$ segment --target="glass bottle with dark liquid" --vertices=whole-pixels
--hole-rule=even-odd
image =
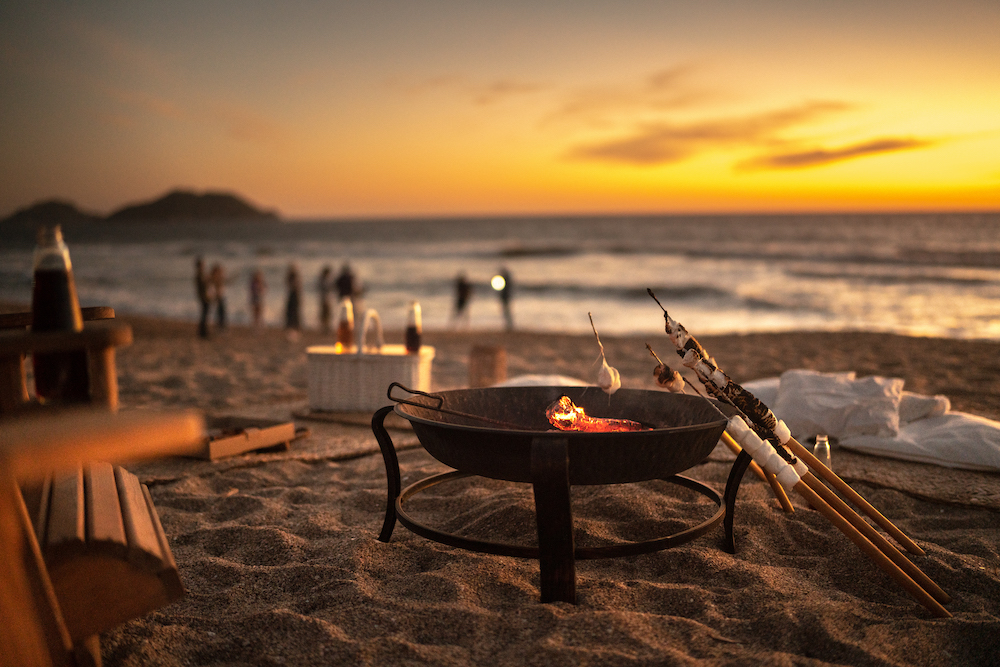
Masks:
[[[421,347],[422,328],[421,315],[421,308],[419,303],[415,301],[410,304],[405,332],[405,348],[408,353],[418,353]]]
[[[355,346],[354,333],[354,320],[353,303],[349,297],[345,297],[340,300],[338,311],[337,336],[337,343],[346,350],[350,350]]]
[[[60,226],[41,228],[34,258],[32,309],[32,332],[82,331],[83,325],[68,248],[64,243]],[[33,364],[36,396],[44,403],[84,402],[89,399],[89,377],[86,350],[80,351],[33,354]]]

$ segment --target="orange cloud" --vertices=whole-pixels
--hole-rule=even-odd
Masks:
[[[524,82],[507,79],[503,79],[487,85],[479,90],[474,96],[474,102],[478,105],[486,105],[495,103],[509,97],[514,96],[539,92],[544,90],[548,87],[541,84],[529,82]]]
[[[600,124],[607,117],[621,112],[650,111],[687,107],[715,96],[692,88],[686,83],[694,67],[690,65],[682,65],[656,71],[637,85],[627,86],[599,86],[580,89],[570,93],[558,108],[542,120],[543,125],[554,121],[577,120]]]
[[[794,169],[814,167],[876,154],[923,148],[933,145],[938,142],[913,138],[880,138],[831,150],[819,149],[757,157],[739,164],[737,168],[750,170],[763,169]]]
[[[482,106],[498,103],[510,97],[541,92],[549,89],[550,85],[529,81],[524,81],[508,78],[485,83],[477,83],[470,81],[468,77],[458,74],[443,74],[424,79],[415,83],[401,85],[402,90],[411,95],[421,95],[431,91],[452,89],[470,97],[474,104]],[[400,85],[395,82],[390,81],[388,85]]]
[[[701,152],[727,147],[773,143],[780,140],[780,133],[789,128],[810,122],[821,116],[850,109],[853,105],[834,101],[817,101],[795,107],[744,117],[677,125],[666,123],[645,123],[640,125],[628,136],[607,141],[576,146],[568,150],[565,155],[568,159],[601,161],[642,166],[652,166],[679,162]]]

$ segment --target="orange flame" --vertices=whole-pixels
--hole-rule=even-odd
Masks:
[[[640,423],[626,419],[600,418],[588,416],[582,407],[576,406],[569,397],[563,396],[547,408],[546,415],[550,423],[559,430],[589,432],[623,432],[645,430]]]

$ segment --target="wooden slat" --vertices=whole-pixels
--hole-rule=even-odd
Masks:
[[[91,349],[88,354],[88,362],[90,399],[92,404],[104,406],[112,411],[116,411],[118,407],[118,387],[116,365],[116,348],[110,347]]]
[[[141,486],[154,527],[161,545],[162,553],[165,554],[164,567],[159,576],[165,587],[170,602],[183,597],[185,591],[178,572],[177,566],[158,515],[155,509],[148,487],[144,484]]]
[[[159,537],[153,524],[139,480],[135,475],[120,467],[115,467],[115,472],[123,521],[128,543],[128,558],[131,563],[157,573],[163,566],[165,560]]]
[[[45,541],[45,534],[48,516],[52,483],[52,476],[47,476],[44,480],[26,485],[22,487],[22,494],[37,540],[42,545]]]
[[[127,542],[120,504],[115,473],[111,463],[92,463],[86,467],[85,484],[86,495],[88,548],[92,551],[97,547],[123,558],[126,554]]]
[[[0,314],[0,329],[6,329],[25,328],[30,326],[32,322],[32,312],[22,312],[18,313]],[[92,307],[81,308],[81,313],[84,321],[111,319],[115,319],[115,312],[113,308],[104,306]]]
[[[83,547],[86,539],[85,526],[84,486],[82,469],[78,468],[73,471],[60,473],[54,476],[52,485],[50,510],[48,516],[45,543],[41,546],[44,554],[76,550]]]
[[[94,323],[77,332],[66,332],[62,331],[44,332],[0,331],[0,346],[7,355],[74,351],[82,349],[114,347],[129,345],[132,341],[132,331],[130,326],[118,323],[108,322],[106,323]]]
[[[18,487],[13,477],[6,472],[8,462],[0,456],[0,574],[0,656],[4,665],[62,665],[66,663],[70,648],[70,639],[64,623],[50,582]]]
[[[203,417],[195,411],[172,411],[168,412],[136,411],[114,414],[95,408],[68,408],[57,411],[44,410],[45,414],[33,414],[4,420],[0,433],[0,453],[10,461],[11,473],[20,480],[40,479],[54,469],[70,469],[82,462],[95,460],[118,461],[135,461],[171,454],[197,454],[205,438]]]
[[[10,353],[4,352],[0,357],[0,414],[13,412],[29,401],[29,397],[25,377],[25,357],[23,353],[14,352]]]

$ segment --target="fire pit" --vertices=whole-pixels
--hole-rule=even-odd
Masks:
[[[385,461],[388,484],[386,515],[379,540],[388,542],[397,520],[417,535],[449,545],[492,554],[539,559],[542,601],[575,601],[575,559],[603,558],[648,553],[685,543],[709,531],[726,518],[726,537],[732,546],[731,504],[747,461],[739,461],[730,476],[725,502],[714,489],[680,474],[703,461],[718,443],[733,409],[702,397],[656,391],[623,389],[610,396],[595,387],[508,387],[448,391],[432,394],[414,392],[394,383],[387,394],[397,405],[384,407],[373,415],[372,427]],[[641,542],[624,542],[600,547],[580,548],[574,547],[570,485],[603,485],[642,482],[656,478],[700,492],[720,506],[710,519],[673,535]],[[407,514],[403,506],[408,498],[442,482],[470,475],[533,484],[539,541],[538,548],[465,538],[424,525]],[[437,474],[402,489],[397,457],[383,420],[392,410],[409,421],[422,446],[430,455],[455,471]],[[639,431],[597,433],[553,430],[545,416],[545,408],[564,394],[593,416],[639,421],[647,429]],[[395,387],[410,393],[406,398],[393,396]]]

